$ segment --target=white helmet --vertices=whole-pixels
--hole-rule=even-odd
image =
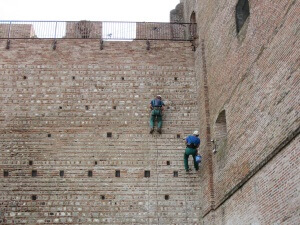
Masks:
[[[199,130],[198,132],[197,130],[193,132],[193,136],[194,135],[198,136],[199,134]]]

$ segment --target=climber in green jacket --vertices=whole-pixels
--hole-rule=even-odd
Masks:
[[[154,127],[155,119],[157,119],[157,132],[161,134],[162,132],[162,115],[164,108],[164,102],[160,99],[162,99],[160,95],[157,95],[155,99],[154,99],[150,102],[150,106],[149,106],[151,110],[150,125],[150,133],[151,135],[154,131]]]

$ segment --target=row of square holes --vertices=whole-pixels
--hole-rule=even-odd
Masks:
[[[32,194],[31,199],[35,201],[36,199],[37,201],[37,195],[33,195]],[[166,195],[164,196],[165,200],[169,200],[169,195]],[[105,195],[100,195],[102,200],[105,200]]]
[[[107,137],[110,138],[112,137],[112,132],[107,132]],[[180,134],[177,134],[177,138],[180,138],[181,137]],[[51,137],[51,134],[48,134],[48,137]]]
[[[87,104],[85,107],[86,110],[89,110],[89,106]],[[111,107],[114,109],[115,109],[118,107],[116,106]],[[62,106],[59,106],[59,109],[62,109]]]
[[[33,161],[30,160],[29,163],[29,165],[33,165]],[[170,165],[170,161],[166,161],[166,165]],[[96,161],[93,163],[96,165],[99,163]]]
[[[89,106],[87,104],[85,107],[86,110],[89,110]],[[116,106],[111,107],[114,109],[115,109],[118,107]],[[59,109],[62,109],[62,106],[59,106]],[[167,108],[169,109],[171,107],[168,106]]]
[[[72,76],[72,80],[75,80],[76,77],[74,76]],[[178,79],[178,77],[174,77],[174,80],[177,81]],[[27,76],[23,76],[24,81],[26,78],[27,80]],[[125,78],[123,77],[121,77],[121,80],[125,80]]]
[[[37,200],[37,195],[32,195],[31,198],[33,200]],[[105,200],[105,195],[100,195],[101,199],[104,200]],[[166,200],[168,200],[167,198]]]
[[[85,107],[86,110],[89,110],[89,106],[87,104]],[[116,106],[111,107],[114,109],[115,109],[118,107]],[[62,109],[62,106],[59,106],[59,109]],[[171,107],[167,106],[167,110],[168,109]]]
[[[33,165],[33,161],[30,160],[28,164],[31,165]],[[166,164],[169,165],[170,165],[170,161],[166,161]],[[96,161],[93,163],[96,165],[99,163]]]
[[[145,170],[144,173],[144,177],[150,177],[150,172],[149,170]],[[120,170],[116,170],[115,173],[115,177],[119,177],[121,176],[121,172]],[[8,177],[9,176],[9,172],[6,170],[4,170],[3,175],[4,177]],[[36,177],[37,175],[37,170],[32,170],[32,177]],[[64,170],[60,170],[59,173],[60,177],[64,177]],[[91,177],[93,176],[93,171],[91,170],[88,171],[88,176]],[[173,171],[173,175],[174,177],[178,177],[178,171]]]

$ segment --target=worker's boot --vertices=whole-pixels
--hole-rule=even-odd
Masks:
[[[154,128],[151,128],[150,130],[150,134],[152,134],[154,132]]]
[[[160,129],[159,127],[157,131],[160,135],[162,132],[161,127]]]

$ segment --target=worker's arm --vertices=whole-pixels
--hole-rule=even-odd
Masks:
[[[184,140],[186,145],[188,144],[187,137],[182,140]]]
[[[149,107],[152,111],[153,110],[152,101],[151,101],[149,105]]]

